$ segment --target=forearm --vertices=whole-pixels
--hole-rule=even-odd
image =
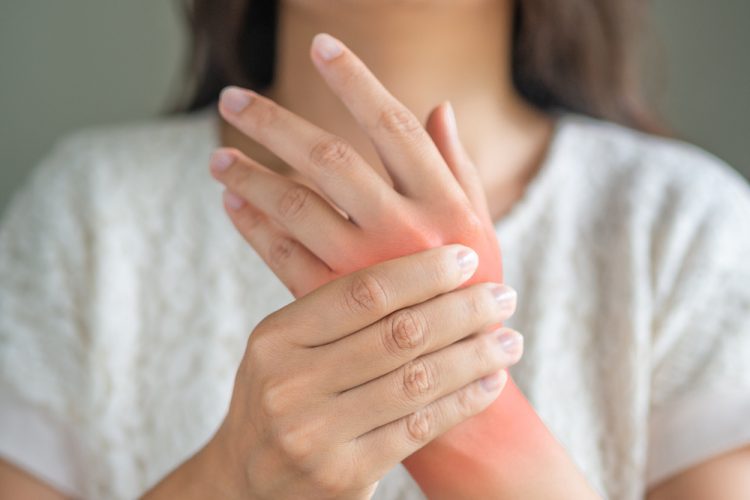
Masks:
[[[179,466],[141,497],[144,500],[169,500],[177,498],[184,500],[200,500],[209,498],[219,500],[246,500],[250,498],[242,488],[238,488],[235,480],[229,472],[229,468],[233,466],[222,452],[221,447],[216,441],[212,440],[198,452]]]
[[[548,500],[553,499],[571,499],[580,500],[600,498],[590,487],[583,476],[562,447],[549,432],[515,384],[509,379],[500,397],[484,412],[457,426],[404,461],[404,465],[430,499],[471,499],[475,498]]]

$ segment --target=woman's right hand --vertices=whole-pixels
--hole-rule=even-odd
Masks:
[[[507,319],[515,309],[515,294],[503,285],[483,283],[457,290],[477,269],[476,254],[465,246],[449,245],[378,264],[330,282],[265,318],[253,331],[237,374],[234,391],[227,417],[211,443],[224,457],[224,469],[240,498],[370,498],[380,478],[403,459],[446,430],[483,410],[499,395],[507,376],[503,369],[518,361],[522,350],[521,335],[506,328],[490,331],[490,327]]]

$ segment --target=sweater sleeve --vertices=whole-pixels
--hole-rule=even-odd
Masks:
[[[90,190],[83,166],[82,153],[75,140],[68,140],[55,147],[51,154],[33,171],[25,185],[16,193],[0,224],[0,456],[68,495],[81,496],[84,447],[80,436],[91,380],[85,374],[91,353],[87,331],[87,302],[91,286],[87,272],[91,242],[87,194]]]
[[[750,191],[746,182],[722,164],[712,161],[694,173],[699,177],[688,180],[691,188],[682,192],[680,199],[664,207],[669,219],[655,234],[653,275],[655,302],[652,353],[652,376],[649,451],[647,471],[647,485],[652,486],[684,470],[721,454],[750,444]],[[693,174],[690,169],[684,169],[682,175],[687,178]]]

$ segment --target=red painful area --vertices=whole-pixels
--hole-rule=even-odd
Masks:
[[[342,251],[342,257],[338,262],[326,263],[340,275],[345,275],[377,263],[449,244],[461,244],[472,248],[479,255],[479,266],[475,274],[462,286],[482,282],[502,282],[502,268],[500,248],[491,223],[488,217],[481,217],[474,214],[466,203],[466,207],[421,207],[410,210],[404,209],[384,219],[380,227],[368,227],[352,245]]]
[[[543,424],[510,378],[500,397],[484,412],[458,425],[406,459],[403,463],[428,498],[495,498],[498,491],[510,494],[528,492],[528,483],[543,456],[548,457],[556,445]],[[343,250],[342,259],[335,263],[328,263],[340,276],[380,262],[447,244],[460,243],[473,249],[479,254],[479,266],[475,274],[464,286],[480,282],[502,282],[502,268],[500,248],[489,217],[479,217],[467,208],[453,206],[429,211],[404,211],[396,217],[392,217],[379,228],[369,228],[361,233],[361,239]]]

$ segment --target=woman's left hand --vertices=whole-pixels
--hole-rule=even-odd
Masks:
[[[317,35],[311,48],[312,60],[333,92],[339,97],[372,140],[390,178],[383,178],[345,140],[321,129],[259,94],[234,87],[224,91],[219,107],[223,117],[243,133],[267,148],[311,182],[319,192],[274,172],[233,148],[218,149],[211,161],[213,175],[227,187],[225,206],[233,224],[297,298],[329,281],[375,263],[449,243],[463,243],[479,254],[479,269],[469,283],[502,280],[500,252],[478,174],[458,140],[455,119],[447,102],[433,110],[424,128],[416,116],[385,89],[358,57],[337,40],[327,35]]]

